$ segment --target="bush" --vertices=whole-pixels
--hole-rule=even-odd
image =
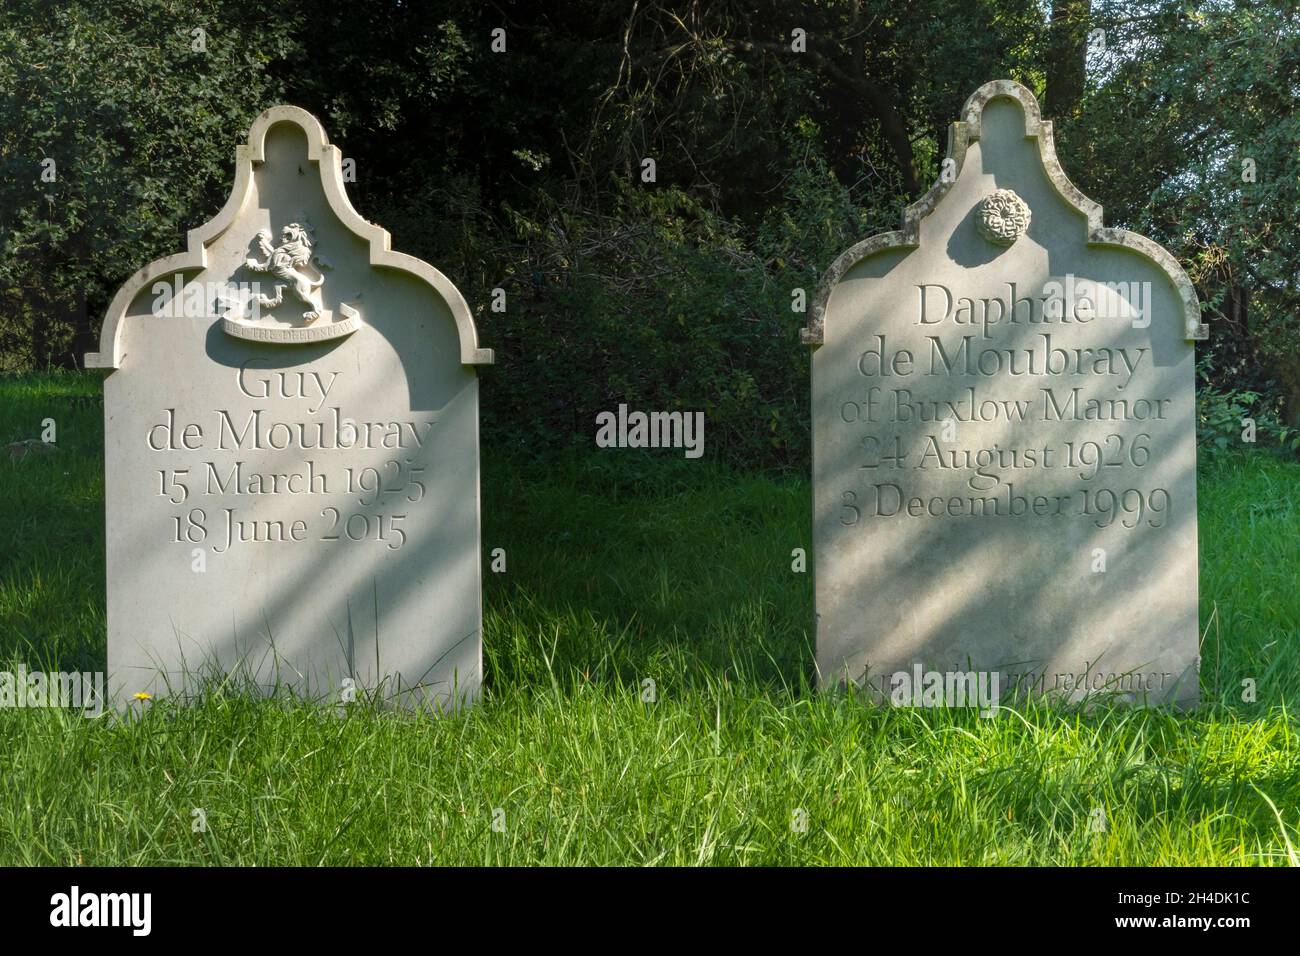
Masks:
[[[1300,429],[1283,424],[1277,415],[1274,404],[1258,392],[1245,389],[1217,389],[1203,383],[1197,394],[1198,440],[1204,452],[1212,457],[1229,450],[1238,449],[1249,440],[1253,422],[1253,441],[1256,445],[1289,457],[1300,455]]]
[[[497,350],[498,365],[484,377],[485,431],[518,448],[536,450],[555,445],[594,445],[596,414],[626,402],[630,409],[704,411],[706,420],[705,456],[737,467],[806,470],[809,451],[809,355],[797,336],[807,317],[792,310],[792,289],[802,288],[811,301],[820,265],[873,230],[822,161],[812,158],[791,173],[784,198],[753,228],[728,220],[679,188],[611,182],[612,207],[605,212],[554,204],[539,217],[514,216],[517,244],[499,254],[513,264],[499,284],[508,291],[504,314],[480,308],[478,319],[482,341]],[[491,302],[490,288],[475,290],[475,301]]]

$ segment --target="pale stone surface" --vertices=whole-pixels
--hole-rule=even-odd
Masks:
[[[233,194],[215,219],[190,233],[187,251],[154,263],[135,274],[113,299],[101,333],[101,351],[87,356],[86,365],[109,370],[105,385],[108,659],[111,696],[189,691],[203,671],[242,672],[267,689],[278,682],[324,700],[345,699],[349,685],[406,703],[445,709],[473,700],[481,679],[481,626],[477,364],[492,362],[492,351],[479,348],[466,301],[440,272],[419,260],[389,251],[389,234],[358,216],[345,197],[340,156],[312,115],[293,107],[274,107],[254,120],[247,146],[238,146]]]
[[[902,230],[873,237],[848,250],[826,271],[802,338],[811,346],[817,664],[823,685],[852,680],[888,697],[894,673],[923,665],[928,671],[997,671],[1004,693],[1048,691],[1076,700],[1089,690],[1147,703],[1196,701],[1198,652],[1194,340],[1206,336],[1195,293],[1169,253],[1142,236],[1102,226],[1101,209],[1074,188],[1056,162],[1051,131],[1028,89],[999,80],[976,91],[950,133],[951,176],[906,211]]]

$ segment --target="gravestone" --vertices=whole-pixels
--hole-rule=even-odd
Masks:
[[[482,668],[477,365],[492,362],[492,351],[479,348],[471,313],[448,278],[423,261],[390,250],[390,235],[355,212],[345,193],[341,156],[313,115],[282,105],[258,115],[236,155],[235,188],[216,218],[189,233],[186,251],[145,266],[118,291],[103,323],[99,352],[87,355],[85,365],[109,370],[104,385],[106,478],[108,663],[111,694],[120,702],[141,694],[188,693],[213,674],[233,674],[263,691],[281,687],[314,699],[348,700],[363,696],[444,711],[476,697]]]
[[[1149,239],[1102,224],[1102,211],[1068,180],[1055,155],[1051,130],[1030,90],[1009,80],[981,86],[950,130],[949,156],[937,185],[905,211],[902,229],[865,239],[841,255],[823,277],[802,338],[811,347],[817,664],[822,685],[854,682],[884,700],[905,684],[896,674],[997,674],[1002,695],[1047,694],[1075,700],[1101,693],[1140,703],[1196,701],[1198,654],[1194,341],[1206,336],[1193,286],[1172,256]]]

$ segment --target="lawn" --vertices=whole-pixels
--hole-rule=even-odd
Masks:
[[[466,714],[437,720],[354,705],[346,715],[305,704],[217,694],[196,707],[150,706],[141,720],[87,720],[71,710],[0,709],[0,864],[936,864],[1154,865],[1295,863],[1300,834],[1300,745],[1293,708],[1300,700],[1300,468],[1261,451],[1202,460],[1199,486],[1204,705],[1190,712],[1029,705],[984,720],[967,711],[874,708],[848,695],[811,692],[811,578],[791,571],[791,549],[810,546],[808,480],[734,475],[703,463],[614,451],[536,463],[483,455],[484,546],[507,550],[507,573],[485,575],[485,699]],[[58,453],[0,460],[0,670],[103,670],[104,658],[102,419],[98,375],[0,377],[0,441],[38,437],[45,418],[56,420]],[[1256,681],[1256,701],[1242,701],[1245,679]]]

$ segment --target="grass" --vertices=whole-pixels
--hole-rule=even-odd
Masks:
[[[1292,709],[1300,700],[1300,467],[1259,452],[1204,461],[1200,480],[1204,705],[1191,713],[1031,705],[984,720],[964,711],[871,708],[848,696],[810,692],[810,577],[791,572],[791,548],[809,546],[807,480],[733,476],[697,462],[607,456],[507,467],[484,455],[484,545],[507,549],[507,573],[485,575],[486,694],[480,706],[461,716],[436,720],[354,706],[345,718],[310,706],[221,693],[190,709],[154,704],[141,721],[86,720],[71,711],[0,709],[0,864],[1009,864],[1088,865],[1294,864],[1300,836],[1300,752]],[[44,417],[56,419],[59,454],[0,464],[0,668],[100,670],[104,667],[102,421],[94,375],[51,374],[0,379],[0,440],[38,437]],[[1245,678],[1257,681],[1257,702],[1241,700]],[[645,680],[655,681],[656,702],[641,701]]]

